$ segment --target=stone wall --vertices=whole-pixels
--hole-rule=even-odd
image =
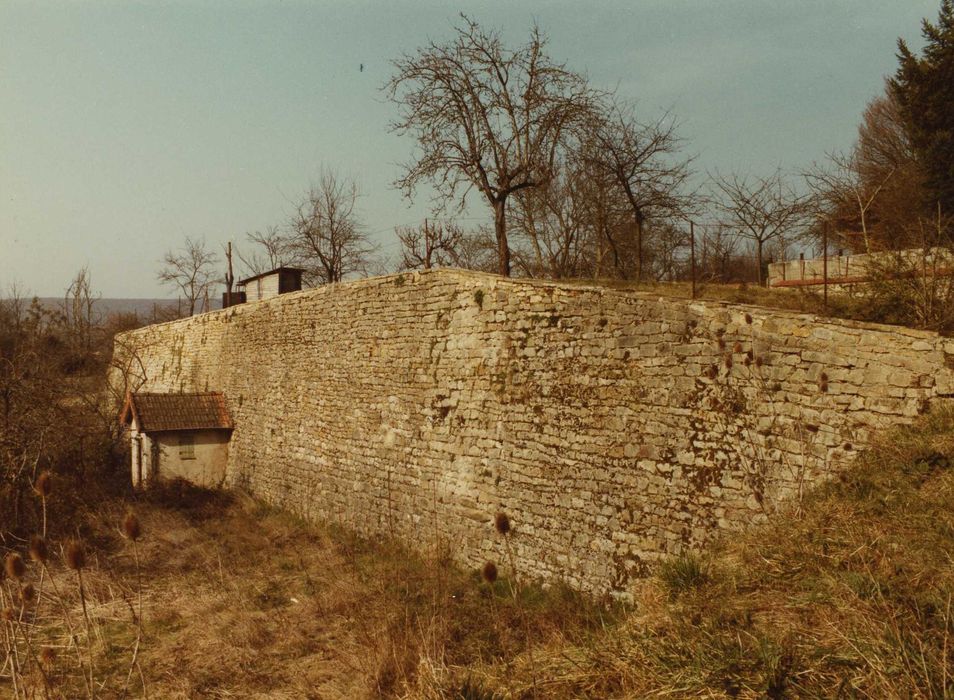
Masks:
[[[896,273],[906,272],[926,276],[954,274],[954,257],[949,250],[942,248],[917,248],[897,251],[866,254],[831,255],[826,261],[822,258],[791,260],[768,264],[767,285],[774,288],[810,288],[824,286],[826,265],[829,291],[851,291],[855,286],[864,284],[872,273],[876,276],[883,274],[886,270]]]
[[[153,391],[223,391],[236,424],[229,453],[227,482],[310,519],[336,521],[366,534],[393,534],[420,548],[443,544],[465,566],[507,560],[491,521],[497,511],[507,512],[514,524],[513,555],[524,574],[563,580],[594,592],[622,591],[662,556],[704,544],[716,532],[755,521],[808,485],[846,464],[877,430],[915,418],[941,397],[954,394],[954,344],[929,333],[714,302],[696,302],[607,287],[509,280],[479,273],[438,270],[327,286],[118,335],[117,355],[126,372],[114,371],[113,384]]]

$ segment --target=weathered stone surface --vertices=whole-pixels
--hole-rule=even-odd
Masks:
[[[622,590],[661,556],[704,544],[719,529],[736,528],[760,519],[780,502],[846,465],[876,430],[911,420],[942,395],[954,393],[952,344],[932,334],[737,305],[682,300],[595,286],[519,281],[460,271],[432,271],[379,278],[319,288],[119,335],[115,349],[126,372],[114,371],[113,384],[157,391],[224,391],[235,423],[226,481],[307,518],[337,521],[367,534],[394,534],[421,548],[446,545],[461,563],[478,566],[488,559],[506,563],[502,541],[492,528],[493,513],[505,510],[513,521],[513,555],[523,574],[559,579],[595,592]]]

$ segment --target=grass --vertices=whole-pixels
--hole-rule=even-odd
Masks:
[[[686,555],[662,564],[656,576],[639,586],[637,611],[626,620],[583,645],[557,645],[534,653],[549,680],[546,697],[741,697],[954,698],[954,470],[954,411],[941,409],[915,429],[897,430],[863,456],[848,473],[808,495],[799,513],[781,513],[766,525],[727,539],[704,559]],[[504,682],[527,688],[500,663],[466,670],[492,689]]]
[[[698,283],[696,297],[701,300],[753,305],[821,316],[892,325],[916,325],[914,319],[897,318],[898,314],[872,304],[870,299],[857,294],[831,293],[826,307],[821,290],[805,288],[772,289],[754,284],[739,283],[733,284]],[[688,299],[692,297],[691,282],[638,282],[609,279],[592,280],[580,279],[560,279],[561,284],[599,285],[619,289],[624,289],[651,293],[673,298]]]
[[[559,586],[545,589],[524,580],[512,588],[507,562],[497,562],[500,576],[491,584],[441,558],[422,558],[393,541],[367,541],[339,528],[310,525],[240,494],[210,493],[176,484],[134,504],[144,533],[137,546],[143,573],[144,630],[139,659],[149,697],[406,698],[489,700],[501,698],[780,698],[784,697],[941,698],[954,696],[954,469],[954,411],[936,411],[916,426],[891,433],[839,478],[806,495],[798,512],[783,512],[763,526],[727,538],[704,556],[688,553],[668,561],[634,589],[635,605],[611,608]],[[89,566],[84,572],[94,635],[95,674],[102,698],[119,697],[137,633],[129,618],[135,598],[133,558],[118,529],[127,505],[117,500],[88,515]],[[54,667],[52,676],[64,698],[85,694],[65,667]],[[69,640],[50,618],[43,633],[64,648]],[[78,600],[71,599],[74,620],[82,619]],[[131,684],[131,697],[142,697],[139,680]]]
[[[138,656],[149,698],[221,697],[355,698],[415,696],[439,687],[467,698],[497,698],[496,691],[483,691],[478,681],[449,679],[448,669],[520,656],[529,646],[555,642],[580,643],[619,614],[564,587],[521,586],[515,599],[501,563],[501,577],[491,587],[475,572],[463,571],[443,559],[425,559],[394,541],[368,541],[339,528],[314,526],[237,493],[214,493],[178,484],[153,492],[134,506],[144,534],[137,545],[142,568],[144,620],[143,639]],[[94,632],[92,636],[97,698],[121,697],[137,630],[129,620],[136,601],[134,560],[118,530],[128,506],[117,499],[88,514],[84,528],[91,543],[90,562],[83,575]],[[81,676],[69,668],[69,637],[58,615],[42,615],[36,639],[45,638],[60,650],[55,688],[66,697],[85,697]],[[76,595],[69,597],[73,621],[83,619]],[[143,697],[142,685],[136,676],[131,697]],[[69,573],[60,569],[55,573],[61,581]]]

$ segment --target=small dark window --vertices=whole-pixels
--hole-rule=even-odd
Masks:
[[[195,440],[193,434],[181,434],[179,442],[179,459],[195,459]]]

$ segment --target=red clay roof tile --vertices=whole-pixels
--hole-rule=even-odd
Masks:
[[[203,393],[134,393],[129,395],[121,415],[121,422],[128,423],[134,415],[140,429],[143,433],[178,430],[217,429],[232,429],[233,425],[222,393],[211,392]]]

